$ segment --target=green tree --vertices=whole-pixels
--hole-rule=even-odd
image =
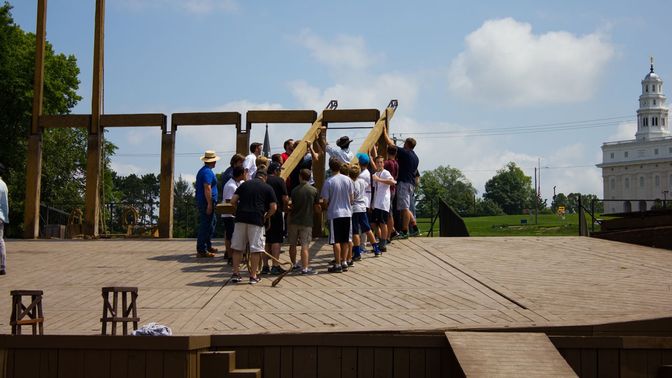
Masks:
[[[478,198],[476,202],[476,207],[475,216],[496,216],[505,214],[499,205],[490,199],[482,199]]]
[[[596,195],[592,194],[587,194],[583,195],[579,193],[571,193],[567,195],[567,203],[566,205],[567,211],[578,212],[579,197],[581,199],[581,203],[586,210],[591,210],[591,203],[594,204],[596,213],[600,213],[604,212],[604,204]]]
[[[505,213],[510,215],[515,214],[521,214],[524,209],[534,205],[534,194],[531,177],[525,175],[523,171],[513,162],[509,162],[503,169],[498,170],[496,175],[486,182],[485,187],[485,192],[483,198],[491,200],[500,206]]]
[[[22,31],[11,16],[11,5],[6,2],[0,8],[0,133],[2,140],[0,151],[0,161],[8,167],[9,173],[7,181],[10,193],[10,225],[7,235],[14,236],[21,235],[23,218],[25,193],[27,136],[30,130],[32,109],[35,49],[35,34]],[[41,202],[68,212],[77,207],[83,207],[86,167],[87,129],[46,129],[43,133],[42,191]],[[43,113],[47,115],[66,114],[82,99],[77,93],[79,85],[77,60],[74,55],[57,54],[48,41],[45,46]],[[104,143],[103,193],[111,193],[111,178],[109,166],[109,156],[113,155],[116,147],[110,143]]]
[[[195,193],[193,189],[193,185],[186,181],[180,175],[174,186],[174,215],[173,236],[177,238],[192,237],[196,236],[198,221],[198,213],[195,200]]]
[[[473,211],[476,190],[459,169],[448,166],[440,166],[432,171],[426,171],[422,174],[418,191],[421,200],[418,205],[418,212],[426,216],[430,216],[434,214],[438,211],[438,199],[442,199],[460,214],[465,216]]]

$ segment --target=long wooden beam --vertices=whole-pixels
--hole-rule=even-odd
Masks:
[[[202,113],[173,113],[171,116],[171,123],[175,126],[191,126],[214,125],[240,125],[241,121],[241,114],[238,112],[204,112]]]
[[[323,122],[328,123],[351,123],[366,122],[376,122],[380,117],[380,111],[377,109],[335,109],[333,110],[327,110],[323,111]]]
[[[36,40],[33,105],[31,127],[28,140],[27,155],[26,187],[24,209],[24,237],[33,239],[39,237],[39,220],[41,185],[42,153],[42,130],[39,124],[39,119],[42,114],[43,108],[44,76],[44,54],[46,42],[46,32],[47,0],[39,0],[36,19]]]
[[[151,113],[149,114],[110,114],[102,115],[100,122],[102,127],[106,128],[113,127],[156,127],[154,126],[164,127],[166,123],[166,114]]]
[[[384,128],[389,128],[389,123],[395,112],[398,105],[398,100],[391,100],[384,112],[382,112],[379,119],[360,147],[358,152],[367,153],[370,151],[374,144],[380,143]],[[351,163],[357,163],[357,158],[356,156],[352,159]],[[381,155],[385,155],[385,153],[381,151]]]
[[[298,144],[292,153],[284,163],[282,169],[280,176],[283,180],[286,180],[306,154],[307,150],[306,141],[313,143],[317,139],[320,134],[323,123],[323,118],[324,110],[314,121],[311,126],[302,139],[302,142]],[[331,100],[324,111],[336,109],[338,105],[337,100]]]
[[[253,123],[314,123],[317,118],[317,113],[312,110],[252,110],[247,112],[246,117],[246,121],[248,124]]]

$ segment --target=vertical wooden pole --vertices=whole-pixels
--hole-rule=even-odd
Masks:
[[[87,159],[86,193],[85,234],[90,236],[97,237],[99,232],[100,202],[102,143],[103,130],[100,124],[100,118],[103,109],[104,59],[104,34],[105,0],[96,0],[93,70],[92,101],[92,114],[88,140]]]
[[[242,130],[242,125],[240,121],[236,126],[237,133],[236,138],[236,152],[246,156],[250,153],[249,149],[250,141],[251,123],[246,122],[246,126],[245,130]]]
[[[24,238],[37,238],[39,234],[39,221],[41,186],[42,150],[42,130],[39,124],[39,118],[42,114],[44,78],[44,53],[46,41],[46,24],[47,0],[38,0],[36,27],[36,40],[34,86],[34,92],[31,127],[28,139],[26,177],[26,187],[24,213]]]
[[[320,144],[320,151],[317,158],[312,164],[313,177],[315,182],[315,186],[318,191],[319,196],[325,181],[326,148],[327,130],[326,132],[327,123],[323,123],[322,127],[324,127],[315,142]],[[313,237],[323,237],[323,230],[324,220],[326,215],[326,211],[323,212],[314,216],[313,229]]]
[[[173,227],[174,213],[173,209],[174,201],[174,187],[175,145],[175,134],[177,129],[177,125],[171,125],[170,133],[168,133],[165,118],[162,128],[161,153],[160,201],[159,220],[159,238],[172,238],[173,234]]]

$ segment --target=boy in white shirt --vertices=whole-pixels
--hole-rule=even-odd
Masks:
[[[329,273],[340,273],[348,270],[347,255],[352,238],[351,231],[352,204],[354,197],[354,186],[351,179],[340,172],[342,168],[339,160],[332,158],[329,161],[329,167],[332,172],[332,176],[325,182],[321,192],[321,196],[324,201],[322,206],[327,208],[327,216],[329,224],[329,243],[333,245],[334,259],[335,264],[327,269]]]
[[[241,166],[235,166],[232,171],[232,178],[225,183],[222,190],[222,199],[224,203],[230,203],[231,200],[236,190],[245,179],[245,169]],[[233,214],[222,214],[221,216],[225,232],[225,243],[227,263],[228,265],[232,265],[233,252],[231,249],[231,242],[235,224],[235,218]]]
[[[349,175],[354,184],[354,201],[352,207],[352,235],[353,242],[352,257],[353,261],[361,261],[361,240],[360,233],[364,233],[368,236],[369,240],[373,247],[376,256],[380,255],[380,250],[370,226],[367,213],[367,209],[369,202],[366,196],[366,183],[360,176],[360,168],[357,164],[350,167]]]
[[[371,222],[373,230],[378,231],[380,242],[379,244],[381,252],[386,252],[387,239],[389,238],[387,224],[391,200],[391,195],[390,186],[396,184],[396,182],[390,172],[384,169],[384,156],[377,156],[375,159],[376,172],[372,175],[372,179],[374,188],[374,194],[372,206],[373,210],[373,214]]]

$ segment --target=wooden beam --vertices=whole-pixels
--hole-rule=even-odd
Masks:
[[[27,154],[26,189],[24,207],[24,238],[37,238],[39,234],[39,218],[41,187],[42,145],[42,131],[39,125],[39,119],[42,114],[43,106],[44,74],[44,53],[46,42],[46,24],[47,0],[38,0],[38,4],[36,20],[36,46],[35,57],[34,90],[31,127],[29,135]]]
[[[87,165],[86,186],[84,234],[94,237],[98,237],[99,231],[100,209],[100,192],[102,149],[102,138],[103,134],[100,122],[103,106],[103,90],[104,80],[103,76],[104,56],[104,34],[105,0],[96,0],[95,26],[94,37],[93,77],[92,92],[92,106],[91,121],[89,131],[87,154]]]
[[[247,112],[246,118],[246,122],[251,123],[314,123],[317,118],[317,113],[312,110],[252,110]]]
[[[39,117],[39,124],[41,128],[89,128],[91,123],[91,115],[79,115],[69,114],[67,115],[43,115]]]
[[[171,123],[175,126],[191,126],[214,125],[240,125],[241,121],[241,114],[237,112],[206,112],[204,113],[173,113],[171,116]]]
[[[105,128],[110,127],[144,127],[159,126],[164,127],[166,124],[166,119],[168,117],[164,114],[108,114],[104,115],[101,115],[101,127]]]
[[[397,100],[392,100],[386,109],[381,113],[381,117],[376,123],[374,127],[368,135],[357,152],[368,153],[374,144],[378,143],[383,135],[383,128],[389,128],[389,123],[393,116],[396,110],[398,104]],[[357,158],[356,156],[352,159],[351,163],[357,163]]]
[[[317,139],[320,134],[323,123],[322,119],[324,111],[314,120],[311,126],[295,149],[285,162],[284,162],[280,176],[284,180],[286,180],[306,154],[307,150],[306,141],[313,143]],[[326,108],[329,109],[335,109],[337,106],[337,102],[333,99]],[[248,112],[248,118],[250,113]]]
[[[338,109],[336,110],[325,110],[323,113],[323,121],[329,123],[343,123],[372,122],[376,122],[380,117],[380,111],[377,109]]]
[[[161,165],[160,188],[159,230],[159,237],[164,238],[172,238],[173,234],[173,227],[174,215],[173,211],[174,197],[174,186],[175,144],[175,133],[168,133],[163,129],[161,143]]]

